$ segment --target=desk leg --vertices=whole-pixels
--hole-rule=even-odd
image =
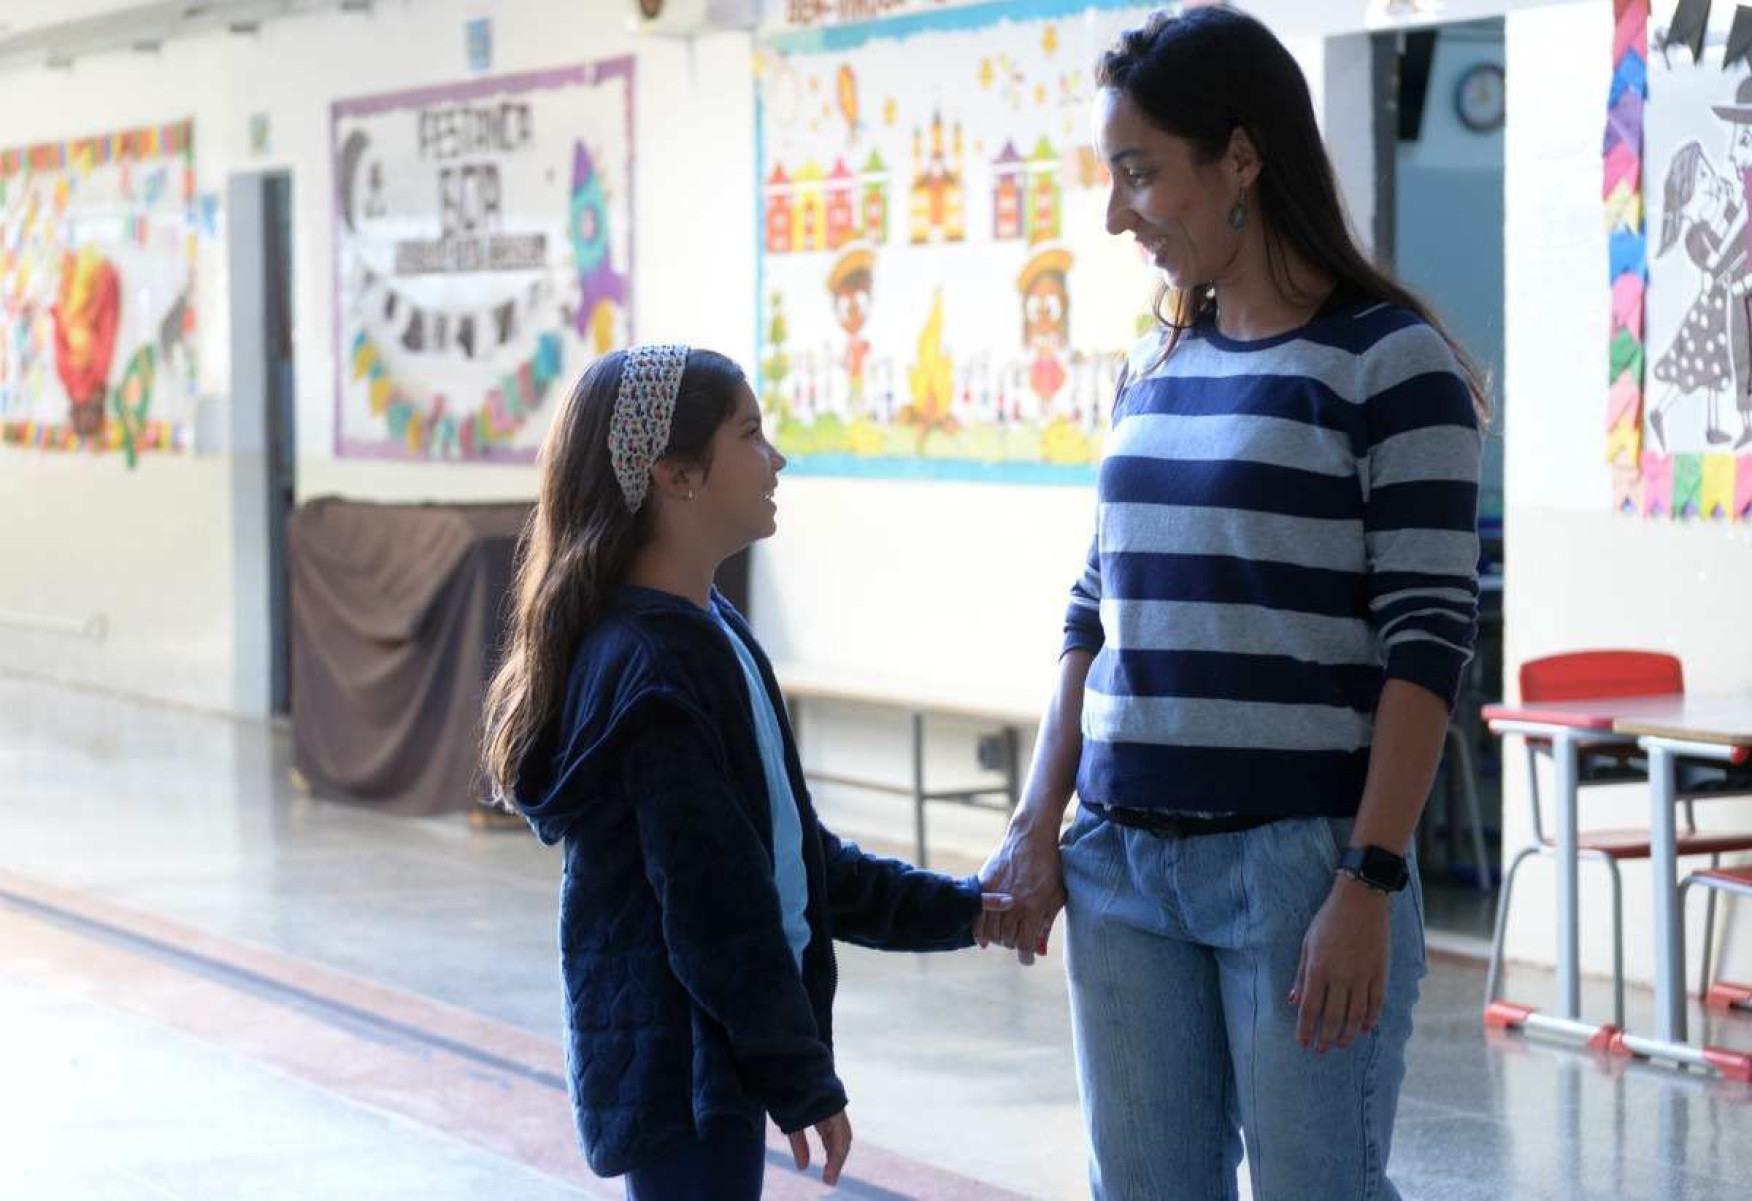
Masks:
[[[1672,749],[1651,740],[1643,742],[1647,753],[1651,800],[1651,873],[1653,880],[1653,908],[1656,960],[1656,1039],[1671,1043],[1685,1042],[1688,1033],[1685,1006],[1683,930],[1676,888],[1676,760]]]
[[[1578,838],[1577,800],[1578,755],[1574,734],[1567,732],[1553,734],[1552,747],[1555,770],[1558,936],[1556,960],[1559,1016],[1573,1021],[1580,1018],[1579,951]]]
[[[915,815],[915,839],[916,867],[927,867],[924,768],[924,718],[922,712],[914,711],[911,716],[912,766],[912,786]]]

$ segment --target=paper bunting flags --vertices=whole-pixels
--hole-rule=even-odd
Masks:
[[[1722,454],[1702,455],[1699,513],[1705,518],[1732,518],[1734,514],[1736,475],[1735,456]]]
[[[403,444],[411,456],[475,459],[492,456],[494,448],[507,444],[544,400],[563,369],[563,344],[559,335],[550,331],[539,335],[533,355],[504,376],[488,392],[479,409],[457,413],[442,393],[424,400],[406,395],[390,376],[378,345],[362,330],[353,339],[350,357],[351,379],[366,381],[372,415],[385,419],[390,437]]]
[[[1641,458],[1642,476],[1641,483],[1643,504],[1642,511],[1645,516],[1672,515],[1673,465],[1672,457],[1646,450]]]

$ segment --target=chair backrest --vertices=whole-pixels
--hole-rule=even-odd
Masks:
[[[1520,668],[1520,694],[1524,702],[1562,701],[1583,698],[1598,698],[1675,694],[1684,692],[1682,663],[1677,657],[1665,653],[1629,650],[1596,650],[1560,654],[1527,661]]]

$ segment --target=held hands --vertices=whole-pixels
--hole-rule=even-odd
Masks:
[[[1340,875],[1303,939],[1299,970],[1286,1002],[1298,1008],[1297,1042],[1323,1053],[1332,1045],[1347,1049],[1357,1036],[1372,1032],[1382,1012],[1388,973],[1390,896]]]
[[[852,1142],[852,1131],[846,1111],[842,1111],[813,1126],[823,1147],[824,1159],[822,1176],[824,1184],[831,1187],[837,1184]],[[788,1135],[796,1167],[801,1171],[807,1170],[810,1163],[810,1151],[806,1131],[800,1130]]]
[[[1016,951],[1020,963],[1031,966],[1036,955],[1045,955],[1052,924],[1066,901],[1055,824],[1038,831],[1013,823],[999,846],[988,859],[978,876],[983,892],[1008,897],[1007,905],[988,904],[974,925],[975,939],[982,948],[994,943]]]

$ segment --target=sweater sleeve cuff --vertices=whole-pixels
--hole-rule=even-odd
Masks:
[[[1060,652],[1060,658],[1072,651],[1084,651],[1092,655],[1099,653],[1104,644],[1104,637],[1099,627],[1092,631],[1074,626],[1067,626],[1065,639]]]
[[[1386,666],[1386,678],[1406,681],[1419,686],[1437,696],[1452,710],[1458,693],[1461,677],[1470,655],[1446,644],[1430,641],[1417,641],[1400,644],[1390,652]]]
[[[775,1124],[787,1135],[807,1129],[845,1110],[848,1104],[843,1085],[831,1075],[821,1088],[812,1090],[807,1097],[782,1107],[774,1106],[771,1111]]]

